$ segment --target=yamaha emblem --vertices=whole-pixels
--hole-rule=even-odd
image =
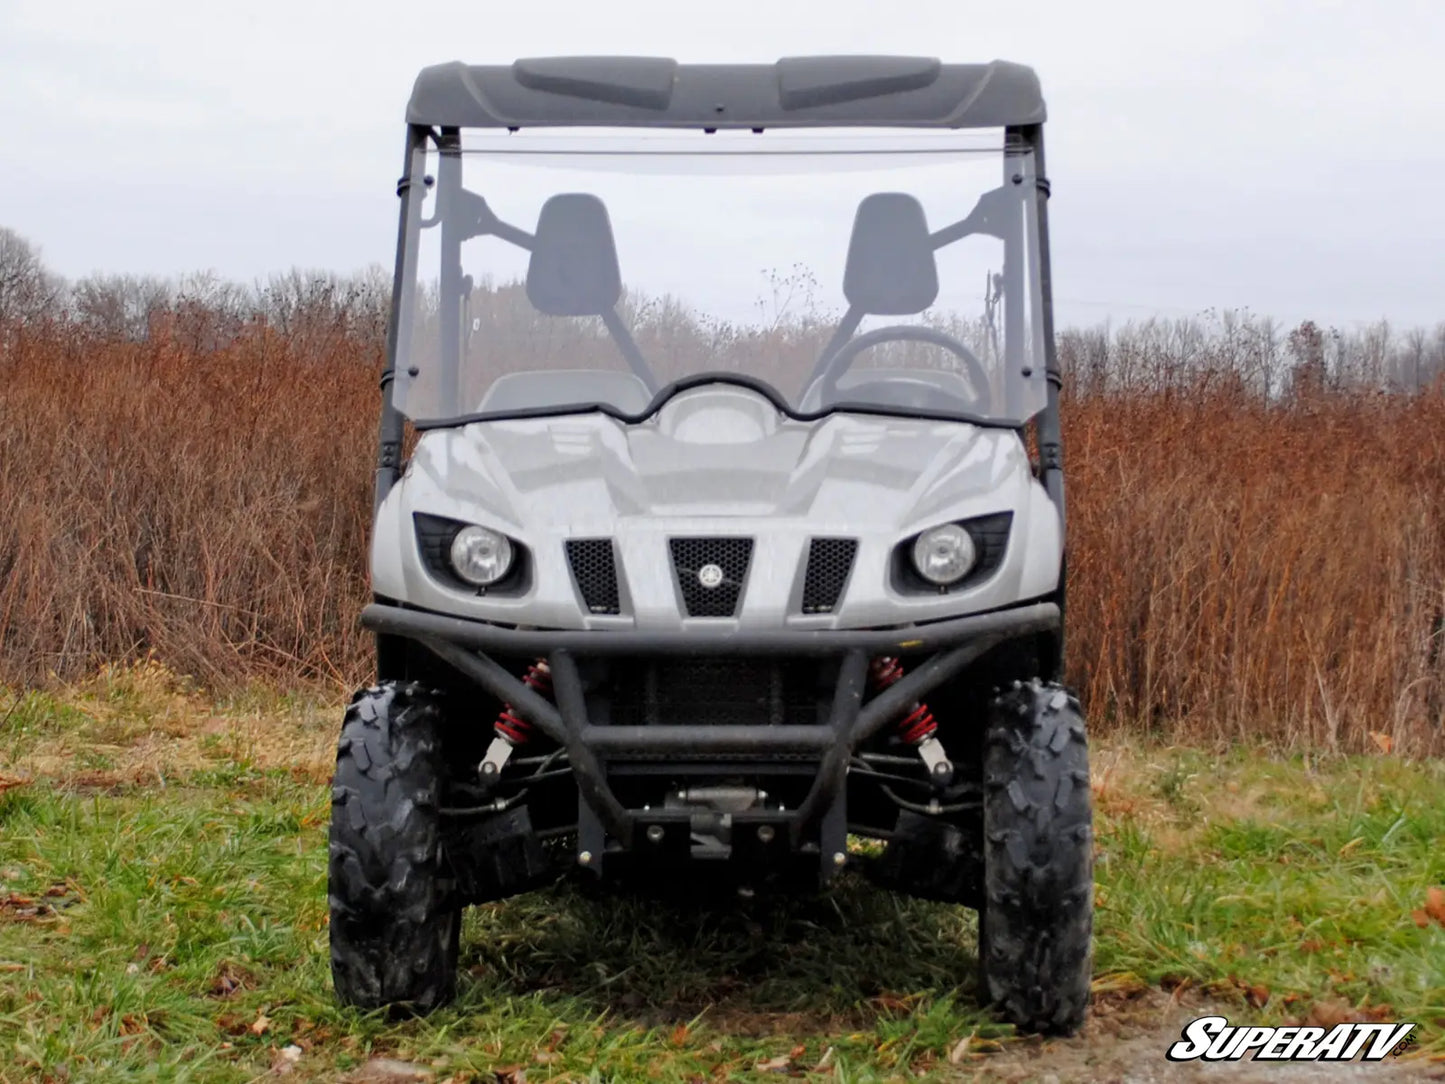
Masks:
[[[716,564],[709,563],[701,567],[697,573],[697,580],[703,588],[711,590],[720,586],[724,580],[724,573],[721,567]]]

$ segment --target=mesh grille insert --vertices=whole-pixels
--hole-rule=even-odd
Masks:
[[[858,546],[857,540],[838,538],[813,538],[810,545],[802,602],[803,613],[831,613],[836,605],[851,571]]]
[[[595,539],[575,539],[566,541],[566,552],[574,580],[589,611],[596,614],[619,614],[620,600],[613,545],[611,538]]]
[[[615,662],[610,677],[606,717],[609,725],[814,725],[825,721],[833,693],[818,662],[811,660],[768,660],[749,658],[701,658],[658,661]]]
[[[699,617],[729,617],[734,615],[749,566],[754,541],[749,538],[672,538],[670,548],[674,570],[688,616]]]

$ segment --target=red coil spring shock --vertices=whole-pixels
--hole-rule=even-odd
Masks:
[[[503,707],[494,725],[494,730],[497,735],[514,745],[523,745],[531,738],[533,731],[532,725],[516,713],[512,705],[508,702]],[[539,659],[530,665],[522,679],[523,683],[547,700],[552,698],[552,682],[549,666],[545,659]]]
[[[903,741],[913,745],[919,745],[935,735],[938,725],[926,703],[920,701],[915,703],[896,725],[899,736]],[[880,692],[894,684],[903,677],[904,672],[900,661],[895,657],[882,656],[874,659],[870,666],[869,677],[875,693]]]

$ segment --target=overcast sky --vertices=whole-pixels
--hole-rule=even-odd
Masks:
[[[704,5],[671,0],[434,0],[418,4],[249,0],[222,6],[186,0],[0,0],[0,221],[40,245],[51,267],[72,278],[97,270],[171,274],[204,269],[247,280],[295,266],[348,270],[391,260],[404,105],[418,67],[439,61],[504,62],[519,56],[622,52],[714,61],[847,52],[921,54],[962,62],[1005,57],[1038,69],[1047,100],[1056,294],[1066,324],[1243,307],[1291,322],[1309,317],[1346,326],[1384,316],[1405,326],[1445,319],[1445,0],[1059,0],[912,0],[744,0]]]

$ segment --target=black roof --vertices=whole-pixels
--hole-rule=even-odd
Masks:
[[[460,127],[631,126],[676,128],[863,127],[985,128],[1039,123],[1046,115],[1037,75],[1026,66],[1000,61],[981,64],[945,64],[933,58],[882,56],[825,56],[782,59],[772,64],[682,64],[667,58],[623,57],[571,57],[520,59],[510,65],[467,65],[457,61],[424,68],[417,78],[407,111],[408,123]]]

